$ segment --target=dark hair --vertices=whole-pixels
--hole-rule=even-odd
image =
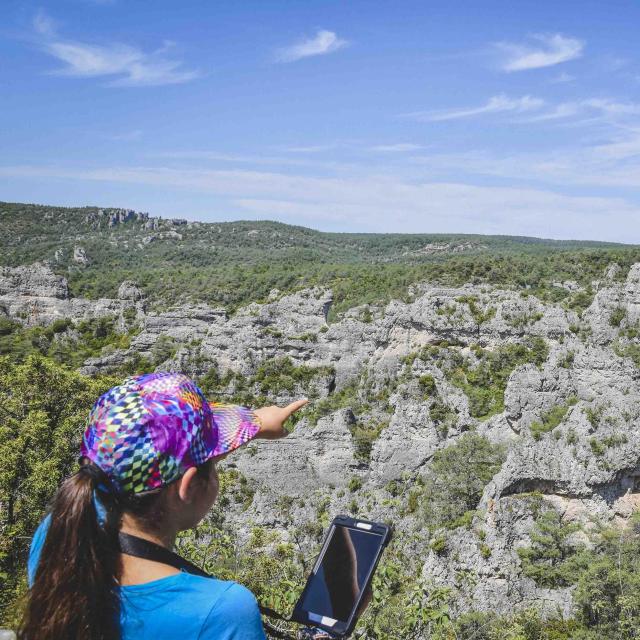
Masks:
[[[106,510],[106,520],[100,525],[93,497],[95,488],[110,487],[110,481],[104,472],[93,463],[89,462],[80,467],[79,471],[64,481],[53,499],[50,511],[51,519],[18,635],[23,640],[120,640],[120,601],[116,589],[121,571],[118,536],[123,511],[131,513],[145,530],[152,532],[164,521],[166,486],[134,496],[121,496],[112,490],[99,492],[99,497]],[[197,468],[198,477],[209,479],[213,462],[210,460]]]

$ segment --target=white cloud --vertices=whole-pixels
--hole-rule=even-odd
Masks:
[[[582,100],[559,103],[546,112],[527,117],[519,121],[529,123],[568,119],[577,117],[582,118],[578,122],[588,123],[600,120],[607,120],[611,122],[631,116],[640,115],[640,103],[622,102],[606,98],[590,98]]]
[[[40,9],[36,14],[33,20],[33,26],[36,32],[44,36],[54,36],[56,29],[56,24],[53,20],[44,10]]]
[[[181,61],[167,57],[166,52],[173,44],[166,42],[160,49],[147,53],[135,47],[118,43],[104,44],[94,44],[65,40],[58,37],[51,20],[43,12],[39,12],[34,19],[34,29],[43,37],[41,45],[45,52],[65,64],[51,73],[57,75],[75,77],[104,77],[109,78],[108,86],[153,86],[183,83],[195,79],[200,75],[198,71],[185,69]]]
[[[521,113],[540,109],[545,104],[544,100],[527,95],[519,98],[510,98],[506,95],[502,94],[490,98],[485,104],[478,107],[463,109],[454,109],[442,111],[424,111],[405,114],[405,116],[419,121],[429,121],[433,122],[455,120],[489,114],[504,112],[512,112]]]
[[[346,46],[349,42],[339,38],[335,32],[324,30],[318,30],[316,34],[313,38],[308,38],[288,47],[280,49],[276,54],[276,60],[279,62],[293,62],[308,57],[332,53]]]
[[[563,72],[558,75],[549,81],[552,84],[561,84],[573,82],[576,79],[573,75]]]
[[[598,145],[595,149],[601,158],[617,160],[624,160],[637,157],[640,158],[640,129],[627,134],[624,138],[618,139],[602,145]]]
[[[335,149],[340,145],[334,143],[332,144],[313,145],[303,146],[292,146],[284,147],[283,151],[294,153],[319,153]]]
[[[547,188],[484,186],[456,182],[412,181],[386,175],[369,175],[362,177],[314,177],[273,172],[230,170],[199,170],[158,167],[109,167],[97,169],[80,169],[59,167],[18,166],[0,168],[0,176],[50,178],[136,185],[137,190],[149,185],[153,190],[173,188],[214,195],[227,200],[226,211],[235,208],[234,214],[243,213],[325,228],[329,219],[334,226],[345,230],[423,232],[465,232],[528,235],[547,237],[616,240],[627,242],[640,240],[640,206],[619,197],[576,196],[563,194]]]
[[[134,141],[140,139],[143,135],[143,131],[139,129],[129,131],[120,133],[109,134],[108,138],[115,141],[122,141],[126,142],[129,141]]]
[[[373,146],[369,148],[370,151],[379,152],[397,152],[416,151],[424,148],[423,145],[416,144],[410,143],[396,143],[398,144],[379,145]]]
[[[502,65],[503,70],[509,72],[549,67],[581,57],[585,44],[582,40],[557,34],[543,34],[532,36],[539,43],[533,46],[524,44],[508,43],[497,43],[497,47],[507,55]]]
[[[488,151],[472,151],[456,153],[415,156],[410,160],[417,166],[423,167],[435,180],[440,175],[445,179],[452,175],[476,182],[480,176],[489,176],[524,184],[541,183],[546,189],[551,188],[625,189],[637,194],[637,187],[640,182],[640,128],[619,133],[608,142],[593,145],[536,152],[521,151],[500,153]]]

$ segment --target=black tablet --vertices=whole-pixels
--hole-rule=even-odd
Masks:
[[[384,547],[388,544],[391,534],[390,527],[384,524],[355,519],[345,516],[337,516],[332,523],[323,544],[322,549],[293,612],[292,619],[298,622],[319,627],[339,636],[350,635],[357,620],[357,613],[363,597],[370,583]]]

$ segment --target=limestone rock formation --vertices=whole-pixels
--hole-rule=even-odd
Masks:
[[[228,515],[238,530],[248,534],[252,523],[282,525],[282,503],[311,496],[325,502],[330,515],[348,510],[356,498],[363,517],[392,519],[423,563],[422,572],[431,582],[455,589],[457,610],[480,609],[509,613],[515,607],[533,605],[570,615],[571,589],[545,589],[523,575],[517,548],[528,544],[535,521],[532,501],[587,529],[595,522],[623,524],[640,501],[640,362],[638,339],[640,324],[640,263],[632,267],[625,280],[614,264],[593,287],[593,300],[584,312],[540,300],[524,292],[472,286],[444,287],[426,283],[411,286],[409,301],[356,307],[327,323],[333,293],[318,287],[286,295],[274,289],[263,304],[251,304],[230,315],[223,309],[194,303],[160,311],[146,308],[142,292],[132,281],[121,284],[117,299],[89,300],[70,298],[66,281],[44,265],[0,270],[0,309],[26,324],[48,323],[59,317],[81,318],[134,311],[140,329],[129,347],[86,361],[82,371],[89,374],[116,370],[136,355],[150,359],[159,368],[180,370],[199,377],[213,369],[227,381],[221,395],[231,397],[239,383],[258,385],[254,377],[265,362],[286,362],[314,379],[305,386],[300,382],[273,392],[271,400],[282,404],[312,390],[309,416],[302,418],[291,435],[279,442],[254,442],[227,460],[256,488],[248,509],[230,508]],[[399,482],[409,492],[413,481],[429,470],[435,452],[450,446],[471,429],[508,448],[505,462],[485,488],[470,526],[448,532],[443,548],[432,549],[423,539],[419,510],[409,513],[391,490]],[[508,371],[500,404],[485,416],[478,413],[447,361],[479,366],[478,350],[488,355],[538,337],[546,348],[540,362],[524,361]],[[318,517],[313,505],[296,506],[295,519],[310,522]],[[363,445],[361,432],[375,434]],[[561,285],[574,290],[574,282]]]
[[[73,261],[77,264],[84,266],[88,266],[90,264],[90,260],[86,253],[85,249],[82,247],[75,247],[73,253]]]

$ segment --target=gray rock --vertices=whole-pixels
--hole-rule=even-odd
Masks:
[[[74,247],[73,256],[73,261],[77,264],[84,266],[88,266],[90,264],[90,260],[86,253],[85,249],[82,247]]]
[[[138,284],[132,281],[123,281],[119,287],[117,297],[121,300],[130,300],[134,302],[141,301],[144,297],[144,295]]]
[[[250,478],[260,477],[260,484],[275,488],[279,496],[303,496],[320,487],[346,487],[350,479],[358,470],[353,443],[349,427],[354,423],[354,417],[350,409],[343,409],[319,420],[314,427],[305,420],[299,422],[294,432],[282,440],[270,441],[257,441],[248,448],[243,450],[233,459],[237,468]]]

